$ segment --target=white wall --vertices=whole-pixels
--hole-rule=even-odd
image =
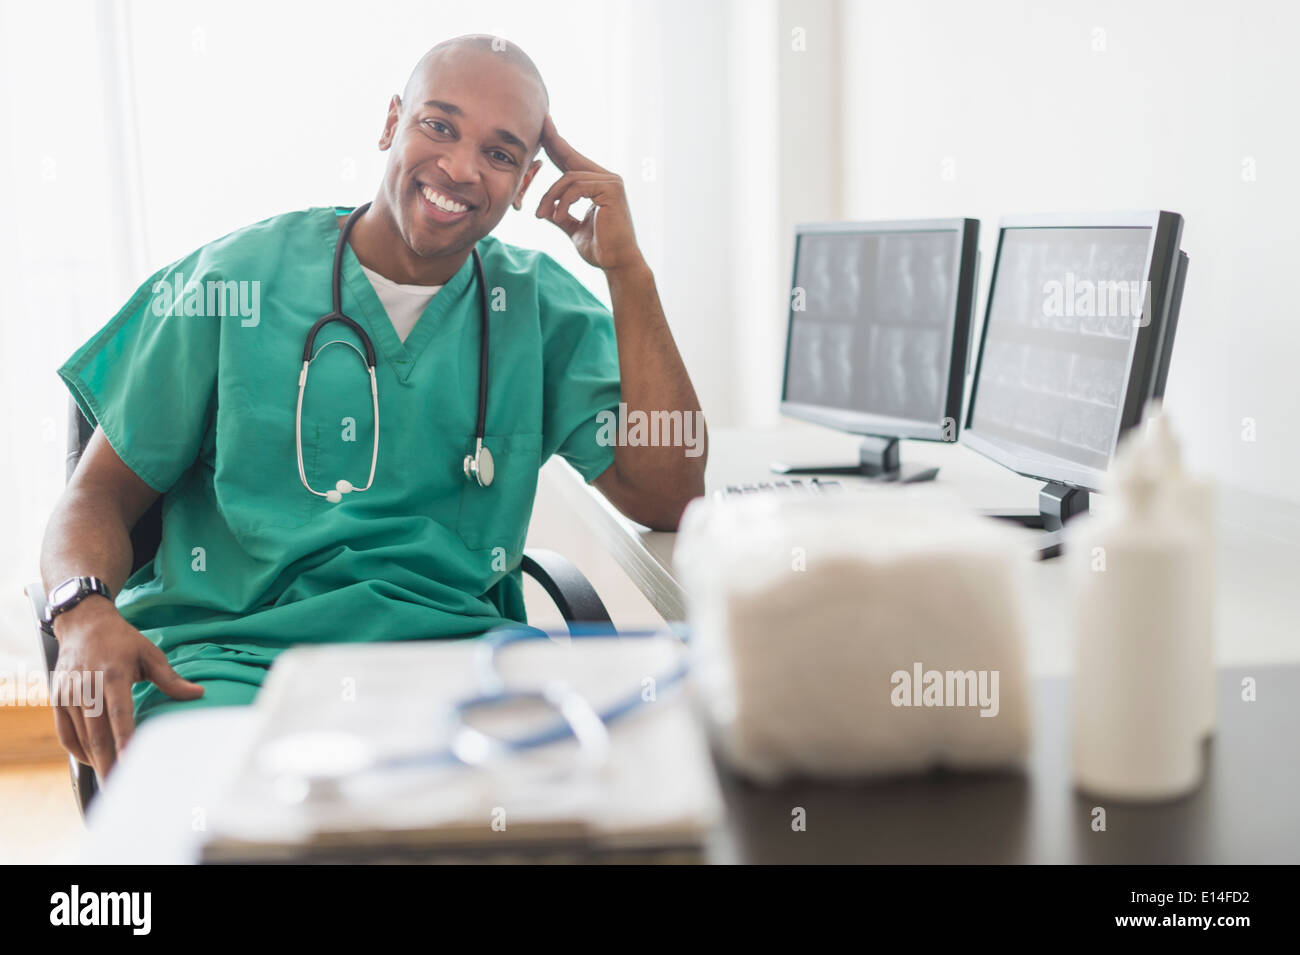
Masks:
[[[1165,400],[1185,436],[1191,466],[1251,490],[1300,501],[1300,402],[1295,365],[1300,359],[1296,280],[1300,273],[1300,128],[1298,122],[1300,5],[1285,2],[1181,0],[1058,2],[915,0],[906,3],[841,0],[844,218],[878,218],[969,215],[982,219],[985,291],[999,215],[1020,212],[1167,208],[1186,217],[1183,246],[1191,262]],[[1245,418],[1256,421],[1257,441],[1242,440]]]
[[[733,329],[727,351],[733,369],[726,385],[732,401],[726,415],[710,415],[710,422],[757,427],[777,424],[792,270],[793,232],[796,223],[836,219],[842,207],[839,8],[838,0],[729,0],[731,9],[729,112],[733,135],[730,148],[736,159],[727,173],[731,196],[726,252],[714,281],[725,284]]]

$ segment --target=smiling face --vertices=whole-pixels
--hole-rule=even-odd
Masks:
[[[499,223],[510,205],[517,204],[542,163],[535,159],[548,106],[546,91],[538,78],[509,51],[497,51],[478,43],[453,41],[435,48],[420,61],[402,96],[393,98],[379,148],[390,151],[384,181],[373,207],[401,237],[414,258],[429,260],[464,254]]]

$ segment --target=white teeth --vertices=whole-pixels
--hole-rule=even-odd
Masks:
[[[454,201],[438,193],[426,186],[422,187],[422,193],[427,200],[444,211],[455,213],[461,213],[467,211],[468,206]]]

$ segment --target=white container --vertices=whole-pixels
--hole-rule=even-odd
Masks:
[[[1092,795],[1127,801],[1156,801],[1176,798],[1192,791],[1202,779],[1201,725],[1196,704],[1204,662],[1190,640],[1199,606],[1191,591],[1197,578],[1199,555],[1197,534],[1174,517],[1174,508],[1161,499],[1158,457],[1150,443],[1135,433],[1117,458],[1113,474],[1118,506],[1112,514],[1075,521],[1070,527],[1068,547],[1076,624],[1073,763],[1076,786]]]
[[[1197,557],[1188,589],[1188,598],[1193,604],[1188,638],[1194,661],[1193,717],[1202,736],[1212,735],[1216,727],[1215,600],[1216,572],[1213,485],[1188,476],[1183,466],[1180,444],[1174,433],[1167,413],[1161,412],[1151,421],[1149,438],[1158,456],[1158,478],[1161,487],[1160,500],[1171,509],[1171,515],[1196,535]]]

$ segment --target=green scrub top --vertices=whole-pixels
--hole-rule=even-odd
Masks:
[[[156,558],[131,576],[116,602],[124,618],[162,648],[178,674],[209,687],[200,705],[249,702],[275,655],[292,644],[399,640],[478,635],[505,622],[525,622],[520,562],[541,464],[558,452],[590,483],[613,462],[614,448],[599,440],[602,410],[617,413],[621,390],[614,324],[608,309],[552,257],[486,237],[478,243],[488,285],[490,313],[489,376],[485,443],[495,459],[495,481],[486,489],[465,479],[461,462],[475,448],[480,344],[479,290],[471,256],[433,298],[405,341],[401,341],[350,247],[344,252],[342,310],[364,328],[375,345],[381,443],[372,487],[330,504],[300,482],[295,444],[295,410],[305,339],[314,322],[331,311],[331,268],[342,208],[317,208],[270,218],[204,246],[149,278],[121,311],[58,370],[83,412],[137,476],[163,495],[163,538]],[[356,351],[332,344],[312,362],[302,410],[303,466],[313,489],[326,492],[341,478],[364,487],[370,466],[374,427],[368,374]],[[133,688],[137,717],[177,706],[150,683]],[[334,339],[362,346],[354,332],[336,321],[322,328],[315,347]]]

